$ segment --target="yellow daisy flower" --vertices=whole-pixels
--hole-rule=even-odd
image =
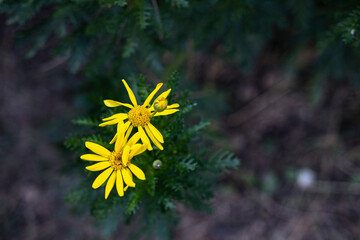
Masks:
[[[136,143],[140,140],[140,133],[135,134],[128,140],[130,132],[125,134],[123,121],[118,123],[117,138],[113,153],[101,145],[91,142],[86,142],[85,146],[96,154],[83,154],[80,158],[84,160],[98,162],[85,168],[90,171],[100,171],[105,170],[93,181],[92,187],[95,189],[99,188],[108,179],[105,189],[105,199],[107,199],[116,181],[116,187],[119,197],[123,196],[128,187],[135,187],[135,183],[133,181],[132,172],[139,180],[145,180],[145,174],[140,168],[131,163],[131,158],[144,152],[147,148],[147,144],[140,144]],[[124,188],[123,180],[127,186]]]
[[[161,83],[157,84],[156,88],[152,91],[145,101],[143,105],[138,105],[137,101],[134,94],[128,85],[125,80],[122,80],[127,90],[130,99],[133,105],[116,101],[110,100],[104,100],[104,104],[109,107],[113,107],[124,106],[130,109],[128,113],[119,113],[103,119],[104,122],[98,126],[104,127],[103,126],[116,124],[125,120],[129,120],[124,124],[125,131],[131,132],[133,130],[133,126],[137,128],[143,143],[148,144],[148,151],[153,149],[150,142],[149,138],[160,150],[163,150],[163,146],[160,144],[165,142],[164,141],[163,137],[159,130],[154,127],[151,123],[152,116],[154,117],[172,114],[178,111],[179,104],[176,103],[171,105],[167,105],[167,101],[166,99],[170,93],[171,89],[168,90],[159,95],[152,105],[150,107],[150,103],[154,96],[156,94],[163,84]],[[117,137],[117,133],[113,139],[110,143],[113,143]]]

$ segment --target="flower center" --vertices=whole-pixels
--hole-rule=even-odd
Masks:
[[[148,123],[150,122],[150,114],[149,110],[142,106],[138,106],[140,105],[136,106],[129,111],[128,116],[129,121],[136,127],[141,126],[143,127],[144,126]]]
[[[118,170],[122,168],[124,168],[124,167],[121,160],[122,154],[122,152],[118,152],[118,153],[114,151],[114,152],[111,153],[109,160],[111,166],[114,170]]]

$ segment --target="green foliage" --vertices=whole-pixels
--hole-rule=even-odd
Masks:
[[[74,73],[84,69],[88,77],[97,78],[105,74],[116,78],[146,69],[158,75],[178,69],[186,63],[188,46],[193,46],[195,50],[234,59],[241,68],[249,69],[258,53],[271,41],[282,40],[287,43],[283,59],[290,62],[293,55],[299,53],[313,43],[321,50],[315,62],[314,75],[335,70],[342,74],[344,69],[354,69],[358,60],[360,35],[359,22],[359,3],[354,0],[332,2],[326,5],[313,0],[289,1],[269,0],[265,1],[241,0],[203,0],[193,1],[179,0],[157,1],[137,0],[133,1],[117,0],[94,1],[90,0],[76,1],[43,0],[35,1],[23,0],[19,1],[3,0],[0,5],[0,12],[9,15],[8,24],[19,24],[19,41],[29,47],[27,56],[32,57],[51,40],[52,44],[56,46],[54,53],[68,57],[69,71]],[[173,59],[169,62],[162,59],[164,53],[170,53]],[[344,64],[349,57],[355,61]],[[342,40],[347,44],[343,47]]]
[[[180,103],[180,112],[170,115],[152,119],[153,125],[157,127],[163,135],[165,140],[163,152],[156,148],[152,151],[147,151],[137,156],[133,160],[144,172],[146,176],[146,181],[136,181],[136,187],[127,190],[124,197],[120,198],[114,189],[110,195],[109,199],[105,200],[103,190],[91,190],[91,185],[97,174],[86,172],[82,183],[68,195],[67,200],[75,204],[80,204],[89,208],[93,216],[100,220],[106,221],[110,218],[117,223],[121,220],[125,220],[130,223],[134,216],[139,216],[147,222],[146,231],[157,229],[153,234],[168,236],[166,228],[171,226],[170,222],[174,222],[176,203],[181,203],[199,210],[210,210],[209,201],[213,195],[213,191],[219,174],[238,167],[239,161],[234,155],[226,151],[211,152],[211,145],[203,141],[201,134],[210,123],[206,120],[192,126],[187,125],[185,118],[195,106],[194,102],[190,104],[187,95],[174,88],[168,98],[171,103],[176,102]],[[111,127],[97,128],[96,134],[89,135],[99,123],[95,119],[82,117],[72,122],[80,126],[79,131],[85,134],[69,137],[64,144],[71,150],[78,150],[79,154],[84,154],[88,151],[83,146],[85,141],[92,141],[100,144],[110,149],[114,147],[107,142],[111,139],[106,129]],[[140,76],[140,80],[136,82],[135,94],[141,96],[140,99],[146,99],[146,93],[152,92],[153,87],[146,86],[144,77]],[[172,74],[167,85],[174,87],[178,85],[178,74]],[[80,169],[85,167],[88,163],[84,161],[76,161]],[[168,223],[158,230],[157,225],[166,218]],[[162,162],[160,167],[152,166],[156,160]],[[117,218],[111,214],[115,208],[117,212]],[[111,229],[116,229],[115,225]]]
[[[225,172],[229,172],[229,168],[235,169],[236,168],[239,166],[239,162],[232,152],[224,151],[219,151],[215,153],[214,153],[209,160],[212,164],[210,165],[214,166],[213,169],[219,169]]]
[[[352,44],[357,47],[359,47],[360,41],[360,7],[358,7],[358,8],[354,10],[347,14],[347,16],[336,25],[335,30],[336,33],[340,34],[344,42],[348,44]]]
[[[90,0],[65,2],[57,0],[40,1],[30,1],[26,0],[18,1],[5,0],[1,2],[0,13],[5,13],[9,16],[8,23],[12,24],[16,23],[20,25],[20,34],[19,41],[30,46],[26,56],[32,57],[54,37],[58,38],[55,54],[68,56],[69,71],[75,73],[88,66],[88,73],[99,74],[105,69],[111,70],[123,64],[129,66],[136,66],[134,61],[128,63],[127,59],[124,63],[123,58],[129,58],[137,53],[137,57],[142,56],[153,56],[151,62],[158,61],[157,53],[164,45],[158,40],[164,38],[163,27],[160,15],[160,10],[157,1],[138,0],[134,1],[116,0],[94,1]],[[177,11],[178,7],[187,7],[187,1],[171,0],[163,4],[165,8],[161,11]],[[43,10],[44,14],[38,15]]]

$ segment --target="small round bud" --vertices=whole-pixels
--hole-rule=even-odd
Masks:
[[[153,163],[153,168],[158,169],[162,166],[162,164],[161,160],[155,160]]]
[[[167,108],[168,102],[166,98],[160,97],[162,98],[158,98],[155,100],[154,107],[155,111],[157,112],[161,112],[165,110]]]
[[[355,29],[353,29],[350,31],[351,35],[354,35],[355,33]]]

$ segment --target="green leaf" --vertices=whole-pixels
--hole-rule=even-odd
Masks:
[[[210,122],[208,121],[202,121],[192,127],[188,129],[189,134],[195,134],[203,130],[209,126],[210,124]]]
[[[240,160],[236,157],[235,157],[233,153],[226,151],[217,151],[210,157],[209,162],[210,162],[212,167],[214,170],[212,171],[216,171],[216,169],[220,169],[224,171],[225,172],[229,172],[229,168],[236,169],[240,164]]]

